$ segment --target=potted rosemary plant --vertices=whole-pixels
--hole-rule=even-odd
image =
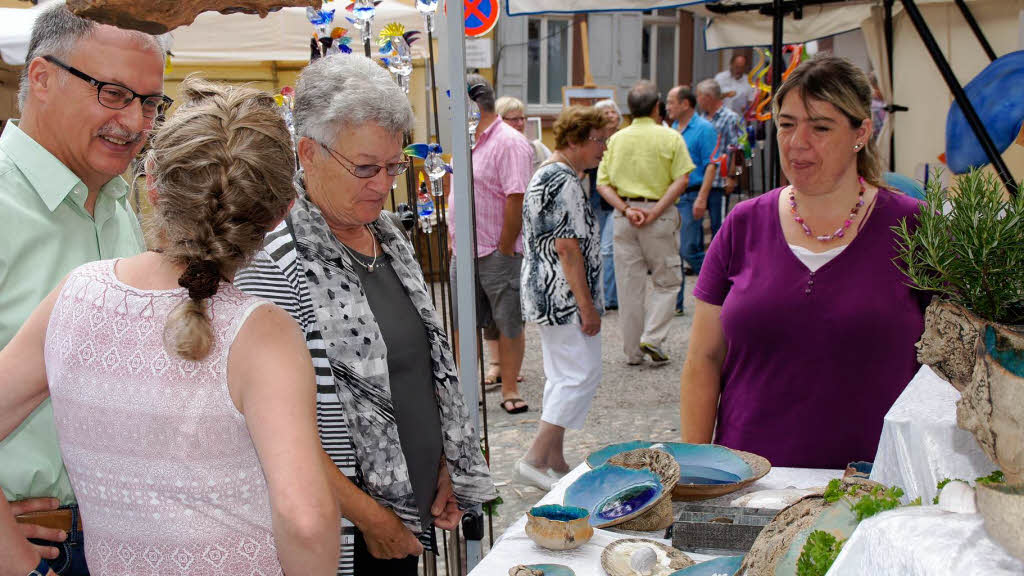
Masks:
[[[971,379],[976,361],[976,347],[983,325],[1018,326],[1024,323],[1024,193],[1011,199],[995,175],[979,171],[974,171],[956,178],[952,187],[944,188],[939,178],[932,179],[926,187],[926,200],[918,217],[918,225],[915,230],[905,221],[894,229],[899,239],[897,263],[913,285],[936,296],[926,312],[926,328],[918,347],[918,361],[928,365],[962,392]]]

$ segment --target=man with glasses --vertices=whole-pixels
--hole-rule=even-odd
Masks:
[[[476,231],[477,307],[479,324],[484,327],[491,323],[497,326],[502,399],[500,405],[509,415],[528,411],[528,405],[520,396],[517,382],[525,351],[524,327],[520,299],[520,271],[523,259],[521,234],[524,196],[532,175],[534,151],[526,137],[497,114],[494,89],[481,75],[473,74],[467,77],[469,97],[476,102],[480,110],[477,141],[472,153]],[[467,238],[459,238],[459,253],[465,256],[473,254],[473,242]],[[453,259],[451,266],[452,286],[455,287],[455,243],[453,227],[449,227]],[[454,222],[453,194],[448,196],[449,222]]]
[[[164,47],[157,37],[94,23],[74,15],[62,3],[41,13],[34,26],[19,89],[20,120],[8,122],[0,138],[0,284],[0,348],[8,342],[40,301],[75,267],[93,260],[132,256],[145,249],[138,223],[127,201],[128,185],[121,177],[140,150],[155,120],[172,101],[163,94]],[[52,408],[46,398],[21,425],[0,442],[0,484],[14,514],[33,513],[32,522],[49,528],[27,527],[21,533],[46,541],[47,546],[32,549],[25,541],[4,541],[4,549],[11,547],[17,566],[4,566],[28,574],[33,568],[45,575],[48,563],[57,574],[87,574],[76,501],[58,448]],[[5,513],[0,522],[11,522]],[[7,501],[0,504],[6,514]]]
[[[614,266],[618,290],[624,352],[628,365],[639,365],[647,354],[655,364],[666,363],[670,359],[662,348],[674,311],[676,297],[682,282],[679,233],[680,217],[674,205],[681,192],[686,188],[689,174],[695,166],[679,133],[657,122],[659,97],[655,84],[642,80],[628,92],[627,101],[633,120],[631,124],[611,137],[598,170],[598,191],[615,210],[613,217]],[[653,290],[647,290],[648,272],[653,283]]]

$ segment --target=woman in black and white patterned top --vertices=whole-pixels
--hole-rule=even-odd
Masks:
[[[516,475],[523,482],[546,489],[569,470],[562,449],[565,428],[581,429],[601,376],[600,318],[603,310],[599,224],[580,181],[585,170],[596,167],[603,156],[607,136],[605,116],[595,108],[574,106],[562,111],[554,126],[556,151],[534,175],[524,199],[523,220],[524,258],[521,285],[522,309],[525,320],[540,325],[546,382],[544,391],[542,416],[537,435],[527,453],[515,465]]]
[[[329,481],[344,516],[339,576],[415,575],[421,550],[434,548],[434,528],[455,529],[464,510],[492,499],[497,495],[468,414],[471,408],[465,404],[447,337],[434,309],[410,242],[381,208],[396,177],[409,168],[401,147],[403,134],[412,128],[413,114],[407,98],[385,69],[361,55],[321,58],[304,69],[297,82],[294,114],[298,156],[302,169],[296,178],[297,198],[285,221],[269,234],[250,267],[236,275],[235,284],[245,292],[270,299],[289,312],[303,328],[316,375],[317,419],[323,448],[330,458]]]

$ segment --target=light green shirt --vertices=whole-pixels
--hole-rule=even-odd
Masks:
[[[613,185],[621,197],[630,198],[661,199],[672,182],[694,170],[695,166],[689,154],[683,139],[676,130],[656,124],[651,117],[635,118],[631,125],[613,135],[608,141],[607,148],[598,170],[598,185]]]
[[[128,184],[117,176],[102,187],[91,217],[84,207],[88,192],[86,185],[55,157],[12,122],[7,123],[0,138],[0,348],[5,346],[39,303],[73,268],[91,261],[136,255],[145,249],[138,222],[127,201]],[[48,398],[16,429],[0,443],[0,484],[9,500],[19,500],[32,497],[58,497],[63,504],[75,503],[75,498],[59,451],[51,403]]]

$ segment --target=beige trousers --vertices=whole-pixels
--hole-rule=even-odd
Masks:
[[[639,362],[642,358],[640,342],[661,346],[666,339],[670,322],[673,317],[676,298],[682,282],[682,271],[680,254],[680,216],[674,206],[670,206],[657,220],[639,228],[633,226],[619,211],[614,213],[613,228],[614,264],[619,303],[620,322],[623,340],[623,350],[629,362]],[[643,209],[652,209],[653,203],[630,204]],[[653,284],[652,290],[648,291],[648,271]]]

